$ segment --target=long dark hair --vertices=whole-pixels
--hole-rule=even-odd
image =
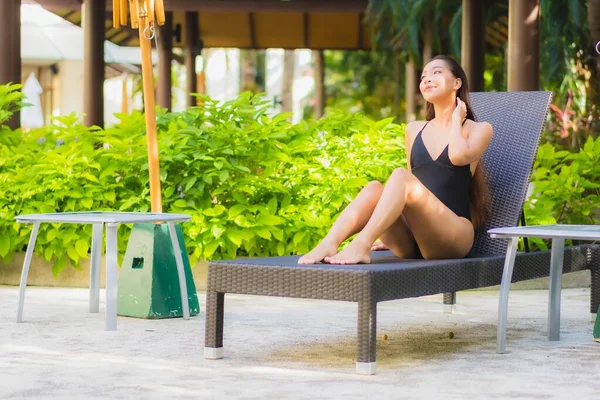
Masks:
[[[480,159],[474,173],[469,192],[470,206],[473,224],[475,228],[483,227],[490,211],[491,203],[491,198],[485,176],[485,171],[482,160]],[[471,107],[470,103],[468,83],[466,73],[457,61],[450,57],[445,55],[438,55],[431,59],[428,63],[435,60],[443,60],[450,70],[454,77],[461,79],[463,85],[458,89],[457,96],[466,104],[466,118],[477,121]],[[435,111],[432,103],[426,102],[426,121],[432,120],[435,116]]]

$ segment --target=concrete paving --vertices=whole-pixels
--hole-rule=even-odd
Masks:
[[[561,342],[548,342],[546,338],[547,290],[512,291],[509,306],[508,354],[500,355],[495,352],[498,291],[459,292],[457,313],[442,314],[441,295],[380,303],[378,309],[378,373],[374,377],[354,374],[356,305],[352,303],[230,295],[225,296],[225,359],[213,361],[203,359],[204,325],[204,294],[200,293],[202,315],[190,319],[146,320],[119,317],[117,332],[104,332],[104,303],[98,315],[86,312],[88,295],[86,289],[27,288],[23,324],[15,324],[18,294],[16,287],[0,287],[0,399],[7,399],[336,399],[502,399],[506,398],[583,399],[600,399],[600,346],[592,337],[593,324],[589,322],[589,289],[563,289]]]

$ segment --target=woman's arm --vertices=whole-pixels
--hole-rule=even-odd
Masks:
[[[411,171],[410,159],[412,147],[417,133],[422,127],[425,123],[422,121],[412,121],[406,125],[405,130],[405,149],[407,164],[407,171]]]
[[[452,115],[452,124],[450,130],[450,134],[448,152],[448,156],[451,162],[455,165],[468,165],[479,159],[484,152],[492,138],[493,132],[492,126],[486,122],[479,123],[468,121],[465,128],[468,134],[466,139],[463,134],[463,122],[466,117],[466,105],[461,99],[457,97],[457,104]]]
[[[482,123],[467,121],[466,126],[468,133],[467,139],[463,135],[463,127],[461,123],[457,121],[453,121],[450,131],[450,135],[448,151],[448,156],[451,162],[455,165],[468,165],[480,158],[485,151],[492,138],[493,132],[492,126],[486,122],[480,122]]]

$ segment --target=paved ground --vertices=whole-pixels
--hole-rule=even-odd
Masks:
[[[98,314],[87,314],[87,290],[77,289],[28,288],[25,305],[24,324],[15,324],[18,290],[13,287],[0,287],[0,399],[7,399],[323,399],[501,399],[505,398],[600,399],[600,345],[592,339],[593,326],[589,321],[589,289],[563,289],[562,338],[561,342],[547,342],[546,335],[547,291],[512,291],[509,308],[508,354],[495,354],[495,331],[498,292],[462,292],[458,294],[458,312],[451,315],[441,313],[441,295],[382,303],[378,307],[378,374],[373,376],[354,375],[356,305],[351,303],[228,295],[225,304],[225,358],[217,361],[203,360],[204,320],[204,294],[200,293],[202,314],[189,320],[144,320],[118,317],[118,332],[104,332],[104,304]],[[385,333],[389,340],[380,340]]]

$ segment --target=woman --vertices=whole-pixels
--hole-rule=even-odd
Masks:
[[[455,60],[446,56],[436,56],[426,64],[421,77],[420,90],[427,103],[427,120],[410,122],[406,127],[405,135],[408,169],[400,168],[394,170],[385,185],[376,181],[370,182],[342,212],[324,239],[311,251],[299,259],[298,264],[311,264],[323,261],[333,264],[347,264],[370,263],[370,251],[375,240],[379,238],[385,247],[401,258],[445,259],[466,257],[474,244],[474,229],[483,225],[489,202],[489,197],[482,168],[479,162],[492,137],[492,126],[485,122],[476,122],[469,103],[469,91],[465,72]],[[359,233],[342,251],[338,252],[339,245],[355,233]]]

